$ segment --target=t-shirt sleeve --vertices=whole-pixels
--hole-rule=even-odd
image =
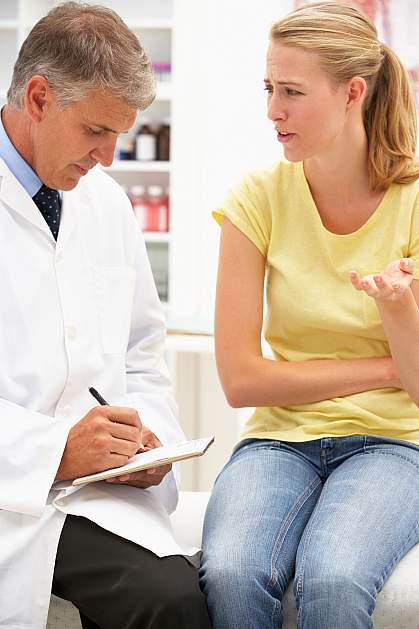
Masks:
[[[415,259],[415,265],[413,275],[415,280],[419,280],[419,195],[418,193],[416,200],[413,213],[412,222],[411,235],[411,239],[409,247],[409,257]]]
[[[228,218],[258,249],[265,258],[267,255],[270,238],[271,225],[269,196],[264,184],[263,177],[259,177],[255,174],[246,176],[241,183],[230,191],[221,206],[213,211],[213,216],[217,222],[221,225],[224,217]]]

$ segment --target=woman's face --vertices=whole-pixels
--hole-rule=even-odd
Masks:
[[[265,82],[268,95],[268,117],[274,124],[278,139],[283,145],[285,158],[293,163],[317,155],[324,154],[345,141],[344,134],[345,123],[347,119],[348,87],[343,84],[339,86],[333,85],[321,67],[317,54],[295,47],[272,42],[268,50]]]

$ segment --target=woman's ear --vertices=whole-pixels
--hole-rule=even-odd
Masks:
[[[349,81],[347,85],[347,110],[351,110],[358,105],[362,104],[366,94],[367,88],[366,80],[361,77],[356,76]]]

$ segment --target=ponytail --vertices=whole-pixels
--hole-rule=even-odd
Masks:
[[[364,111],[364,121],[369,143],[369,158],[370,180],[372,188],[386,188],[392,183],[409,183],[419,178],[419,162],[415,156],[417,139],[416,108],[408,74],[406,70],[392,49],[382,43],[383,60],[372,89],[371,98],[366,101]]]

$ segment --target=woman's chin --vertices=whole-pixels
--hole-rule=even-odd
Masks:
[[[287,161],[292,162],[299,162],[303,160],[304,156],[301,151],[290,150],[284,147],[284,156]]]

